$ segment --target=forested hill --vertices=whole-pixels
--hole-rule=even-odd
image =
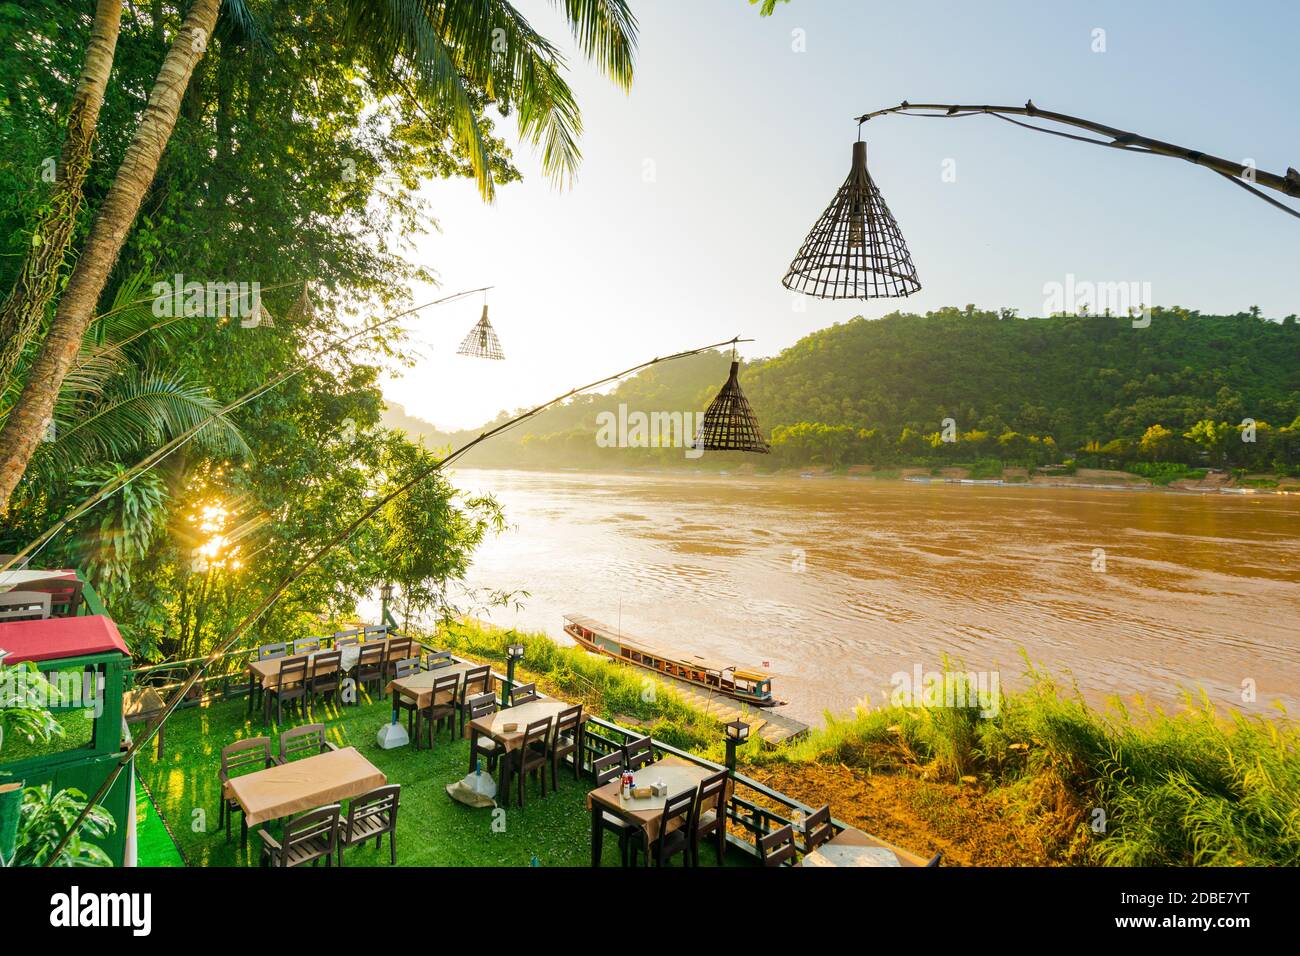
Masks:
[[[976,310],[947,309],[925,315],[897,313],[872,321],[859,318],[811,334],[776,356],[744,366],[740,380],[774,446],[773,464],[884,462],[900,463],[989,457],[1034,464],[1102,453],[1115,460],[1142,459],[1271,466],[1277,456],[1294,465],[1296,430],[1292,425],[1300,414],[1300,328],[1294,315],[1278,322],[1249,313],[1213,317],[1183,310],[1154,310],[1146,327],[1126,317],[1066,316],[1027,319]],[[650,369],[606,395],[587,397],[547,413],[476,452],[466,463],[497,466],[629,467],[648,462],[693,464],[681,451],[610,449],[598,445],[599,413],[625,404],[627,414],[702,411],[726,377],[727,356],[713,354]],[[1249,439],[1235,443],[1247,418],[1257,423]],[[426,430],[435,445],[462,438]]]

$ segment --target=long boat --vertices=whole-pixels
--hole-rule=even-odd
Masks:
[[[641,639],[628,636],[603,623],[582,615],[566,614],[564,618],[564,631],[586,650],[624,663],[633,665],[731,697],[757,707],[778,706],[784,702],[773,698],[771,690],[771,675],[759,670],[705,658],[662,646],[655,646]]]

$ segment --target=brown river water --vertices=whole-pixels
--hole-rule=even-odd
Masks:
[[[863,480],[519,472],[460,469],[453,478],[461,489],[494,493],[505,508],[511,529],[480,547],[468,583],[477,588],[530,591],[522,610],[498,609],[480,615],[502,625],[547,633],[565,643],[561,614],[582,613],[652,642],[773,671],[775,695],[789,702],[782,712],[818,724],[824,713],[887,700],[895,672],[939,669],[945,654],[975,671],[997,672],[1003,690],[1023,685],[1022,653],[1060,678],[1072,678],[1091,702],[1140,694],[1161,705],[1176,704],[1183,689],[1203,688],[1216,704],[1258,714],[1279,700],[1291,715],[1300,714],[1300,497],[1211,495],[1008,486],[972,486]],[[1243,682],[1253,682],[1256,700],[1243,701]]]

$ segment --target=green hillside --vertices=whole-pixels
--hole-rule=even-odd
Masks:
[[[1130,318],[1086,315],[1025,319],[1003,313],[946,309],[924,315],[897,313],[872,321],[859,318],[811,334],[776,356],[744,366],[740,380],[773,444],[773,457],[756,462],[763,466],[934,465],[988,461],[1033,466],[1066,461],[1152,470],[1157,462],[1292,472],[1300,459],[1300,329],[1294,316],[1274,322],[1253,313],[1212,317],[1179,309],[1154,311],[1148,326],[1136,327]],[[647,370],[606,395],[587,396],[551,411],[472,454],[465,462],[486,466],[573,467],[730,467],[740,456],[710,455],[695,461],[680,448],[600,447],[601,412],[616,414],[623,404],[627,444],[669,444],[674,436],[635,432],[636,414],[701,412],[726,376],[727,356],[710,354]],[[454,444],[474,433],[446,434],[423,428],[432,444]]]

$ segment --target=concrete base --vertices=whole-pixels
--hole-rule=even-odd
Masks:
[[[392,749],[408,745],[410,741],[406,728],[400,723],[390,722],[383,725],[377,733],[377,744],[383,749]]]

